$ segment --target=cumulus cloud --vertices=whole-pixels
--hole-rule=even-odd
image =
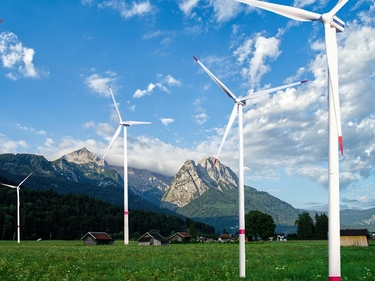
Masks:
[[[90,6],[94,4],[95,2],[95,0],[81,0],[82,5],[86,5]]]
[[[168,75],[164,77],[162,75],[158,75],[158,78],[160,82],[154,83],[153,82],[149,83],[149,84],[146,89],[142,90],[141,89],[137,89],[133,95],[133,98],[138,98],[142,97],[146,95],[150,95],[156,87],[157,88],[168,93],[171,91],[163,84],[166,84],[171,87],[178,87],[182,85],[182,84],[179,80],[175,79],[172,75]]]
[[[281,170],[287,171],[290,175],[303,177],[326,188],[328,184],[327,166],[328,161],[327,148],[328,133],[327,126],[328,122],[327,105],[327,70],[324,41],[320,38],[311,41],[311,52],[316,54],[308,64],[299,68],[296,74],[285,80],[289,81],[307,73],[313,76],[309,83],[294,89],[287,89],[271,96],[263,96],[250,101],[257,105],[255,107],[249,104],[245,107],[244,122],[245,165],[251,168],[251,174],[250,179],[277,179]],[[375,133],[375,100],[373,96],[372,82],[374,76],[373,67],[375,63],[375,46],[373,38],[370,34],[375,32],[373,22],[367,26],[367,12],[364,16],[353,22],[347,22],[348,28],[337,36],[339,47],[340,95],[343,136],[344,142],[344,156],[340,156],[340,187],[342,191],[350,189],[364,179],[374,176],[375,172],[375,143],[373,137]],[[282,40],[274,37],[266,38],[259,35],[248,39],[233,53],[239,63],[251,62],[248,72],[252,83],[256,83],[267,68],[264,63],[265,58],[276,59],[280,53],[278,49],[269,45],[272,41],[277,47]],[[225,164],[235,167],[237,160],[231,157],[232,150],[238,143],[237,131],[232,129],[225,144],[221,158]],[[250,39],[259,39],[259,52],[252,57],[243,46],[250,46]],[[255,48],[256,44],[251,45]]]
[[[0,35],[0,54],[2,65],[5,68],[10,70],[10,72],[6,74],[6,77],[12,80],[16,80],[27,77],[32,78],[38,78],[39,75],[35,68],[33,63],[33,59],[35,52],[33,49],[23,46],[22,42],[20,42],[18,38],[14,33],[10,32],[2,32]]]
[[[164,82],[168,84],[168,86],[176,86],[178,87],[182,85],[182,83],[178,80],[176,79],[172,76],[171,75],[167,75],[163,80]]]
[[[47,133],[46,131],[42,130],[37,131],[32,127],[21,126],[20,124],[16,124],[17,128],[19,128],[19,129],[31,132],[34,132],[40,135],[46,135]]]
[[[151,4],[149,1],[139,2],[138,3],[134,1],[130,4],[129,4],[123,0],[110,0],[106,1],[103,1],[97,5],[100,8],[109,8],[118,11],[123,18],[127,19],[131,18],[135,16],[144,16],[144,15],[152,13],[153,9]]]
[[[209,118],[207,114],[203,112],[195,115],[193,115],[193,117],[194,121],[199,125],[203,125]]]
[[[85,79],[85,83],[88,88],[92,91],[100,95],[101,96],[106,97],[110,96],[109,87],[112,84],[116,81],[116,73],[112,72],[107,72],[105,77],[104,75],[104,77],[99,74],[93,74]]]
[[[160,122],[161,121],[163,125],[167,126],[175,121],[173,120],[175,119],[169,118],[160,118]]]
[[[210,0],[209,4],[213,6],[214,13],[214,17],[218,23],[223,23],[228,21],[233,18],[240,12],[242,8],[240,3],[236,1],[226,0]]]
[[[237,63],[243,66],[241,74],[244,79],[248,80],[251,87],[258,87],[263,75],[270,71],[271,71],[270,62],[274,61],[281,53],[280,48],[279,50],[280,40],[276,37],[272,37],[266,38],[260,33],[256,33],[251,37],[244,40],[233,52],[233,54],[236,58]],[[232,45],[239,42],[237,39],[233,39]]]
[[[199,0],[181,0],[178,5],[181,11],[187,16],[189,16],[191,13],[192,9],[198,5]]]
[[[22,140],[17,140],[17,141],[9,139],[6,135],[0,133],[0,153],[18,153],[29,146],[26,141]]]

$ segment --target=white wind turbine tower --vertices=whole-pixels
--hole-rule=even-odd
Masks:
[[[333,9],[327,13],[321,14],[304,10],[299,8],[270,3],[256,0],[237,0],[237,1],[273,12],[292,19],[300,21],[319,21],[323,23],[325,31],[325,37],[326,53],[328,68],[328,93],[327,97],[328,103],[328,128],[329,132],[328,145],[328,167],[329,189],[329,281],[337,281],[341,280],[340,251],[340,214],[339,191],[339,159],[337,145],[337,136],[341,154],[343,154],[343,147],[341,125],[341,119],[339,97],[338,64],[338,53],[336,33],[344,31],[345,25],[343,21],[336,17],[336,14],[349,0],[339,0]]]
[[[20,243],[20,197],[19,193],[20,187],[32,174],[34,172],[32,172],[22,181],[21,182],[18,186],[15,186],[7,184],[1,183],[3,185],[12,188],[17,189],[17,235],[18,243]]]
[[[246,267],[245,263],[246,259],[245,254],[245,217],[244,194],[244,179],[243,140],[243,112],[242,107],[246,104],[246,100],[262,95],[271,93],[279,90],[298,85],[308,81],[305,80],[277,87],[256,92],[244,97],[237,98],[227,87],[204,66],[197,58],[193,56],[194,58],[206,72],[218,85],[235,103],[226,128],[225,132],[216,157],[215,160],[215,164],[220,153],[227,136],[232,125],[238,113],[238,127],[239,149],[239,219],[239,236],[240,240],[239,261],[239,273],[240,277],[246,277]]]
[[[128,217],[129,213],[128,206],[128,178],[127,155],[127,128],[133,125],[144,124],[152,124],[152,122],[127,121],[122,121],[120,113],[118,109],[116,101],[112,92],[111,86],[109,86],[110,92],[118,115],[119,121],[119,125],[105,153],[101,159],[104,159],[115,140],[118,136],[120,132],[122,127],[124,128],[124,244],[127,245],[129,244],[129,232]]]

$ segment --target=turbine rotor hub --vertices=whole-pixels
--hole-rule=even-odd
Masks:
[[[332,19],[332,16],[328,13],[324,13],[326,14],[322,14],[321,19],[322,22],[325,23],[331,23]]]
[[[246,105],[246,101],[244,100],[242,100],[238,98],[236,98],[235,101],[237,104],[241,104],[242,106]]]

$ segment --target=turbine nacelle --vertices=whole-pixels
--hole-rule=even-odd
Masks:
[[[239,104],[243,106],[247,105],[246,104],[246,101],[244,100],[239,99],[241,98],[236,98],[235,101],[235,103]]]
[[[345,29],[345,24],[342,20],[335,16],[332,19],[331,23],[330,23],[332,27],[336,28],[336,32],[343,32]]]
[[[336,31],[337,33],[342,32],[345,30],[345,23],[341,19],[334,15],[333,17],[331,14],[332,13],[324,13],[326,14],[322,14],[320,21],[324,24],[328,23],[331,27],[336,28]]]
[[[119,122],[120,125],[125,127],[129,127],[133,125],[132,124],[126,121],[121,121],[123,122]]]

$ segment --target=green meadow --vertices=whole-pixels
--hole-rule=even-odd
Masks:
[[[187,280],[191,281],[204,280],[254,280],[258,281],[287,280],[328,280],[328,241],[299,241],[250,243],[246,243],[246,278],[239,278],[238,258],[239,248],[238,244],[209,243],[205,244],[172,244],[166,247],[148,246],[138,246],[136,242],[132,242],[126,247],[122,241],[115,241],[114,245],[108,246],[85,246],[82,241],[23,241],[19,244],[15,241],[0,241],[0,280],[112,280]],[[375,241],[370,241],[370,247],[349,247],[341,248],[341,280],[375,280]]]

